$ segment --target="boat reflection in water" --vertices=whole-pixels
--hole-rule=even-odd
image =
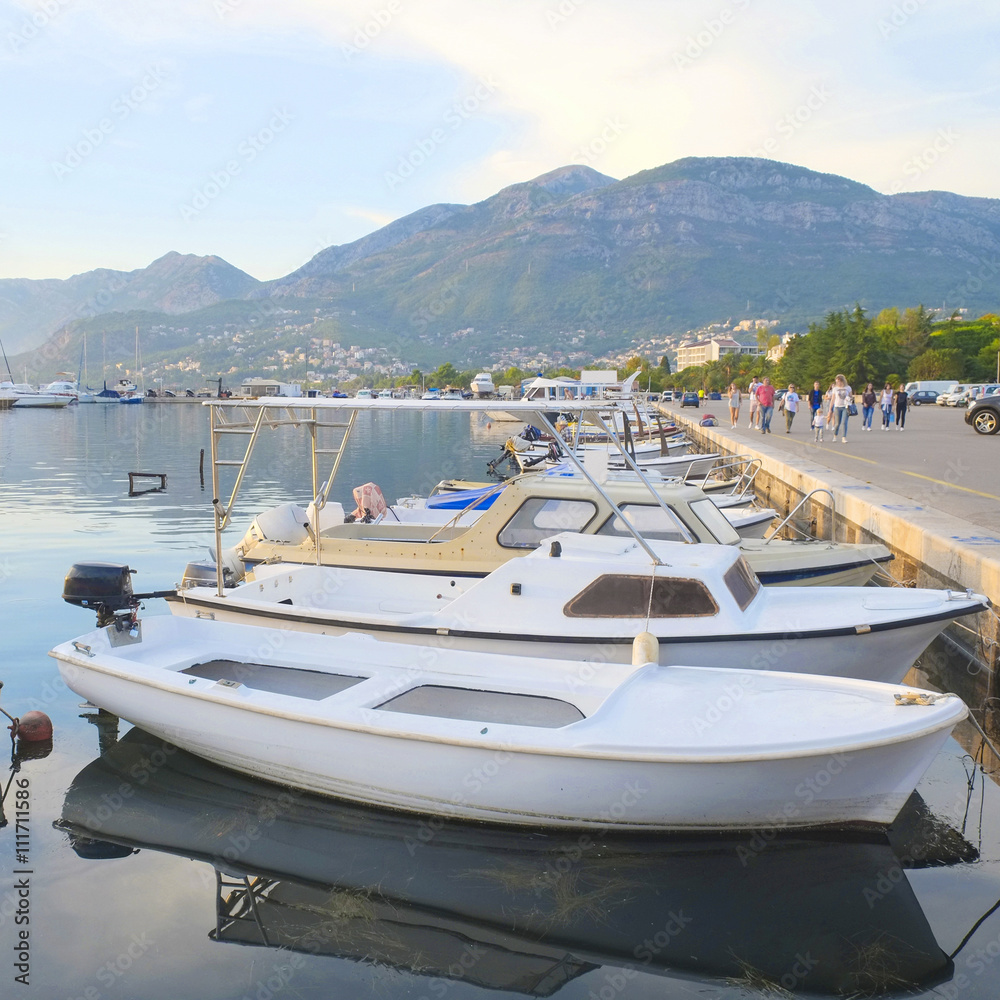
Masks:
[[[361,960],[435,978],[438,991],[447,979],[532,996],[552,996],[574,978],[593,975],[585,986],[595,993],[642,973],[833,995],[878,995],[943,982],[952,976],[953,964],[938,944],[904,874],[906,842],[774,836],[771,830],[755,837],[608,837],[592,833],[526,833],[365,809],[282,788],[222,769],[134,729],[78,774],[67,793],[59,826],[82,857],[121,857],[140,847],[205,861],[216,869],[217,926],[208,933],[214,940]],[[936,820],[911,812],[909,822],[924,845]],[[955,859],[967,860],[970,849],[956,836],[942,841]]]

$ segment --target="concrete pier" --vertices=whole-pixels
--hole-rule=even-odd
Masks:
[[[748,429],[749,408],[744,402],[738,428],[731,428],[727,401],[705,401],[700,409],[680,408],[677,403],[660,403],[661,412],[673,418],[696,443],[697,449],[752,457],[761,463],[754,489],[762,502],[785,515],[811,491],[825,488],[834,495],[836,516],[831,515],[829,496],[817,494],[799,514],[815,521],[815,534],[844,541],[880,541],[896,556],[887,569],[896,582],[907,586],[966,589],[985,594],[996,608],[1000,603],[1000,437],[981,437],[964,423],[964,411],[927,405],[910,411],[905,432],[880,430],[880,412],[876,410],[872,432],[862,431],[860,417],[851,417],[848,441],[834,442],[828,429],[823,444],[814,443],[808,408],[798,414],[788,435],[783,414],[774,413],[771,435]],[[978,634],[960,623],[947,634],[980,661],[982,667],[953,686],[969,703],[978,705],[997,690],[999,628],[996,614],[978,615]],[[702,427],[699,420],[709,412],[719,421],[717,427]]]

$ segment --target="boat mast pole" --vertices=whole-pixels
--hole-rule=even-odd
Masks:
[[[216,416],[216,406],[210,403],[209,407],[210,419],[210,449],[212,473],[212,488],[215,540],[215,555],[217,582],[217,595],[221,598],[225,596],[224,579],[224,568],[222,556],[222,532],[224,515],[220,509],[220,485],[219,476]]]

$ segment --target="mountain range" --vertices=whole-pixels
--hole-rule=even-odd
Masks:
[[[995,309],[1000,288],[1000,200],[934,192],[885,195],[849,179],[761,158],[686,158],[618,181],[586,166],[567,166],[505,189],[477,204],[433,204],[353,242],[324,249],[296,271],[273,281],[261,282],[218,257],[167,253],[147,267],[129,272],[98,269],[63,280],[0,279],[0,335],[10,353],[35,348],[73,321],[133,310],[174,317],[223,302],[268,300],[283,308],[324,307],[356,317],[355,325],[401,342],[432,341],[461,329],[475,328],[470,342],[494,343],[498,334],[517,334],[541,346],[571,331],[604,332],[608,349],[651,334],[674,333],[726,318],[771,317],[792,328],[858,301],[868,309],[924,303],[947,312],[964,306],[973,314]]]

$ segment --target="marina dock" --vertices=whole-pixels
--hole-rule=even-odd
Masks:
[[[761,463],[754,487],[760,501],[786,515],[812,490],[829,490],[835,500],[836,517],[831,516],[829,496],[820,492],[800,512],[803,519],[813,521],[816,535],[843,541],[877,541],[887,545],[895,557],[888,570],[895,581],[905,586],[968,589],[987,595],[995,607],[1000,601],[1000,464],[996,459],[997,439],[976,434],[964,421],[964,410],[933,406],[911,407],[905,432],[880,430],[881,414],[877,409],[871,433],[862,431],[861,417],[851,417],[848,441],[835,443],[828,428],[823,443],[814,443],[808,408],[797,413],[791,434],[786,434],[784,414],[774,412],[771,435],[748,429],[749,405],[741,407],[739,427],[731,428],[727,400],[704,401],[700,409],[680,408],[678,402],[661,403],[659,408],[689,434],[698,450],[748,456]],[[945,634],[961,651],[977,661],[977,669],[941,670],[966,701],[977,706],[994,691],[993,677],[1000,668],[998,618],[984,613],[977,635],[960,625]],[[717,427],[702,427],[699,421],[709,413],[717,419]]]

